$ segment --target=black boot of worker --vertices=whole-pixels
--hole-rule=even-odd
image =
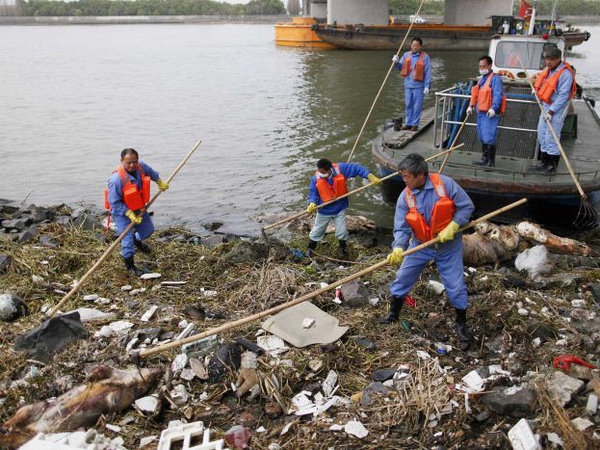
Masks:
[[[539,171],[546,171],[549,163],[548,157],[549,155],[545,152],[540,152],[540,159],[539,163],[531,167],[532,170]]]
[[[496,145],[488,145],[488,162],[487,166],[492,168],[495,167]]]
[[[348,255],[347,246],[347,242],[344,240],[339,240],[339,253],[341,257],[347,257]]]
[[[145,254],[147,254],[151,253],[151,249],[148,245],[141,241],[135,238],[134,239],[134,244],[137,249],[141,252]]]
[[[127,258],[123,258],[123,260],[127,270],[133,274],[138,277],[146,273],[145,271],[135,266],[134,260],[133,256]]]
[[[399,314],[403,306],[405,301],[405,297],[396,296],[392,296],[389,313],[384,317],[378,320],[378,324],[388,324],[396,322],[399,318]]]
[[[306,255],[310,257],[314,255],[314,252],[317,246],[318,242],[316,241],[310,240],[307,248]]]
[[[557,167],[560,160],[560,155],[548,155],[547,158],[547,163],[546,168],[544,172],[547,174],[552,174],[556,172]]]
[[[475,165],[482,166],[488,166],[489,162],[489,148],[490,146],[486,144],[482,144],[482,159],[478,161],[473,161],[474,166]]]
[[[472,337],[467,325],[466,309],[460,309],[456,308],[456,316],[455,327],[459,341],[463,343],[467,343],[471,341]]]

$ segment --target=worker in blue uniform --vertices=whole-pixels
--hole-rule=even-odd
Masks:
[[[401,129],[406,130],[417,131],[423,107],[424,97],[428,93],[431,88],[431,82],[432,78],[430,57],[422,49],[423,42],[421,38],[416,37],[411,40],[411,50],[405,52],[401,58],[397,55],[393,56],[392,61],[396,66],[404,80],[405,104],[405,124]]]
[[[145,253],[150,253],[150,248],[143,241],[152,235],[154,228],[151,218],[145,208],[150,196],[150,180],[155,181],[161,191],[167,190],[170,186],[160,178],[159,173],[147,164],[139,160],[139,153],[134,148],[126,148],[121,153],[120,164],[108,180],[108,186],[106,198],[111,214],[114,218],[117,230],[120,235],[133,221],[134,225],[122,240],[122,247],[121,254],[127,269],[138,277],[145,272],[135,266],[134,257],[136,248]]]
[[[467,223],[474,209],[472,201],[463,189],[451,178],[437,173],[429,173],[427,163],[420,154],[410,154],[400,163],[398,168],[406,185],[397,202],[395,213],[393,250],[386,259],[390,265],[401,265],[390,288],[391,298],[389,314],[378,321],[387,324],[397,321],[407,295],[416,282],[427,263],[432,260],[436,263],[451,304],[456,309],[456,320],[455,325],[459,340],[465,344],[471,339],[466,316],[468,305],[467,290],[463,271],[462,236],[458,229]],[[405,250],[413,248],[436,237],[440,237],[438,243],[403,257]]]
[[[480,57],[478,62],[480,77],[471,92],[471,96],[470,105],[467,110],[467,115],[470,115],[475,108],[477,112],[477,125],[476,125],[478,137],[482,145],[482,156],[481,160],[472,162],[476,165],[494,167],[495,163],[497,131],[503,104],[503,88],[501,76],[493,73],[492,66],[493,59],[488,55]]]
[[[570,100],[575,94],[577,88],[574,69],[567,63],[561,60],[562,56],[561,50],[556,45],[548,45],[544,53],[546,68],[540,73],[535,82],[534,89],[543,107],[543,112],[540,116],[537,129],[540,146],[540,164],[534,168],[551,174],[555,172],[560,160],[559,142],[555,139],[550,130],[548,123],[552,126],[557,138],[560,138]]]
[[[314,251],[318,243],[324,236],[328,225],[332,220],[335,225],[335,233],[339,242],[340,256],[347,256],[347,240],[349,235],[347,225],[346,210],[349,206],[348,197],[333,201],[337,198],[348,193],[347,179],[359,176],[368,180],[372,183],[379,184],[381,180],[364,167],[355,163],[345,163],[333,164],[328,158],[322,158],[317,163],[317,169],[310,182],[308,200],[309,200],[308,213],[317,212],[314,225],[309,235],[310,242],[306,253],[310,256]],[[334,201],[318,210],[317,205]]]

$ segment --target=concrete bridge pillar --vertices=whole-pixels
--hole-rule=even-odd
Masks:
[[[387,25],[389,20],[389,0],[370,0],[366,1],[360,0],[328,0],[327,5],[327,23],[331,24],[335,22],[339,25],[348,24],[381,25]]]
[[[462,25],[487,26],[491,25],[491,15],[512,16],[512,12],[513,0],[445,0],[445,6],[444,23],[448,25]]]

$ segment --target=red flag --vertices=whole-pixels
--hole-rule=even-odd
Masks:
[[[532,13],[532,9],[531,5],[524,0],[521,0],[521,3],[519,11],[519,15],[522,19],[527,20],[531,18]]]

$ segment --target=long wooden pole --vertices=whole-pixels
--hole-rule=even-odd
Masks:
[[[466,114],[465,117],[450,147],[453,148],[465,125],[470,114]],[[450,155],[450,153],[449,153],[447,154],[446,154],[442,163],[439,170],[439,173],[442,173],[446,165]],[[461,144],[461,146],[463,145],[465,144]]]
[[[127,227],[109,247],[105,251],[95,264],[89,269],[75,285],[59,302],[59,303],[48,312],[44,318],[45,319],[53,317],[64,303],[78,291],[83,284],[97,269],[106,259],[114,249],[134,226],[132,221]],[[165,182],[170,183],[172,180],[186,163],[202,142],[198,141]],[[145,207],[144,210],[145,212],[163,192],[159,190],[150,200]]]
[[[359,141],[377,102],[395,64],[396,63],[392,62],[377,93],[370,108],[356,139],[354,145],[348,158],[348,162],[351,160],[356,149]],[[414,23],[414,19],[410,23],[410,24],[396,53],[398,57],[401,52],[404,44],[413,27]],[[425,0],[422,0],[415,14],[415,19],[419,14]]]
[[[354,274],[341,279],[315,291],[288,302],[269,309],[235,321],[205,331],[201,333],[197,334],[152,348],[133,351],[130,355],[131,361],[138,362],[142,359],[157,353],[181,346],[188,343],[195,342],[202,339],[246,324],[267,316],[272,315],[291,307],[309,300],[315,297],[331,290],[340,285],[348,282],[388,265],[387,260],[383,260]],[[466,224],[458,231],[463,231],[472,227],[477,224],[518,206],[526,202],[526,197],[513,203],[503,207]],[[421,244],[404,252],[404,255],[409,255],[439,242],[439,237]]]
[[[317,210],[356,193],[380,183],[369,183],[369,184],[362,186],[336,198],[335,199],[316,206]],[[262,228],[263,231],[270,229],[308,214],[312,214],[307,211],[303,211]],[[431,161],[443,155],[447,155],[454,150],[455,150],[465,145],[462,142],[461,144],[438,153],[426,159],[426,161]],[[398,175],[400,172],[394,172],[380,179],[380,181],[384,181]]]

